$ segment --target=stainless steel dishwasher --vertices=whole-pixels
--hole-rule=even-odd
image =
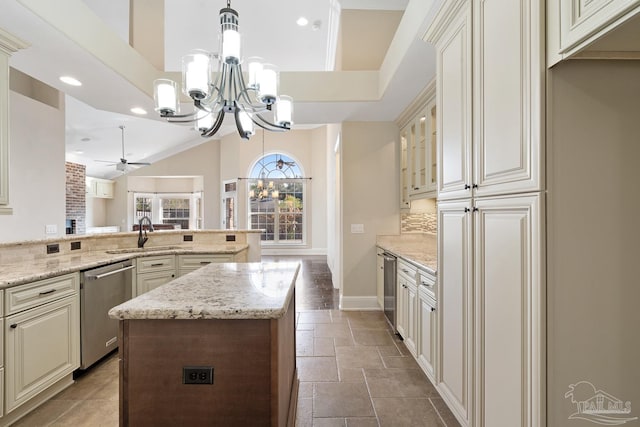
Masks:
[[[128,260],[85,271],[81,274],[80,302],[81,358],[80,369],[86,369],[110,352],[118,347],[118,320],[109,318],[108,312],[111,308],[122,303],[131,298],[132,270],[135,268],[131,260]]]
[[[396,284],[397,264],[397,260],[396,256],[385,251],[382,255],[384,258],[384,313],[388,321],[393,328],[393,331],[396,332]]]

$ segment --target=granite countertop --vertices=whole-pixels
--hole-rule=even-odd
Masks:
[[[273,319],[282,317],[286,312],[292,297],[300,264],[291,262],[272,262],[268,263],[232,263],[210,264],[184,276],[178,278],[111,309],[108,314],[111,318],[123,320],[158,319]]]
[[[378,235],[376,241],[377,246],[402,258],[430,272],[435,275],[437,271],[437,235],[425,233],[423,234]]]
[[[18,263],[8,263],[0,265],[0,289],[80,271],[130,259],[147,256],[175,254],[237,254],[248,248],[248,244],[216,244],[212,245],[177,246],[146,247],[142,250],[135,248],[128,250],[105,250],[87,251],[74,254],[48,256],[44,258]]]

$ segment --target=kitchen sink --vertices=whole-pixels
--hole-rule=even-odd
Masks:
[[[138,248],[126,248],[106,250],[105,252],[111,254],[135,253],[144,252],[149,252],[170,250],[179,249],[188,249],[187,247],[179,246],[148,246],[150,247]]]

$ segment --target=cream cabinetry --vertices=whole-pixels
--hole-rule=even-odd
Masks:
[[[597,40],[604,35],[640,13],[640,0],[575,0],[569,1],[553,0],[548,2],[549,14],[553,15],[549,22],[553,24],[559,24],[559,32],[554,27],[549,34],[550,39],[559,37],[559,55],[567,56],[576,52]]]
[[[400,136],[400,206],[401,210],[406,210],[410,208],[409,191],[409,183],[410,179],[409,174],[409,161],[408,156],[409,150],[410,128],[408,126],[401,129]]]
[[[234,262],[234,256],[230,254],[213,254],[209,255],[177,255],[178,273],[178,277],[198,269],[211,263],[215,263]]]
[[[436,165],[437,161],[436,150],[436,124],[435,81],[432,81],[403,114],[399,121],[402,127],[400,132],[401,184],[401,209],[409,208],[411,200],[436,196]]]
[[[439,267],[440,295],[438,299],[440,349],[437,374],[438,386],[443,396],[462,424],[478,426],[534,426],[545,425],[542,413],[542,392],[544,335],[541,325],[544,303],[540,237],[542,233],[542,196],[537,193],[478,199],[472,204],[470,200],[443,202],[439,204]]]
[[[114,181],[88,177],[86,181],[87,183],[87,197],[104,198],[114,198]]]
[[[418,287],[418,337],[416,358],[419,365],[431,381],[435,383],[435,373],[436,339],[437,333],[436,328],[437,322],[436,303],[434,295],[427,287],[422,285]]]
[[[417,338],[416,334],[417,328],[417,297],[416,274],[415,268],[401,259],[398,259],[397,282],[397,321],[397,331],[404,340],[405,345],[412,355],[416,356],[417,348],[416,342]]]
[[[4,336],[5,340],[5,393],[6,413],[8,414],[73,372],[79,365],[80,348],[79,337],[79,275],[75,273],[8,289],[5,302]],[[70,293],[66,290],[71,286],[74,292]],[[58,288],[66,289],[58,293]],[[34,298],[38,294],[40,299]]]
[[[136,279],[137,295],[140,295],[169,282],[176,277],[176,268],[175,255],[159,255],[140,258],[136,259],[137,267],[137,275]]]
[[[436,376],[436,385],[442,396],[460,423],[466,426],[472,425],[473,371],[473,321],[472,252],[472,218],[470,214],[472,207],[470,200],[438,202],[438,275],[439,289],[437,302],[438,324],[438,350]]]
[[[438,199],[451,199],[475,196],[488,196],[540,190],[543,183],[541,171],[544,63],[542,3],[534,1],[487,0],[473,3],[468,0],[457,0],[444,4],[425,37],[437,47],[437,94],[438,194]]]
[[[544,396],[539,385],[542,377],[540,352],[544,343],[540,326],[542,307],[541,248],[538,242],[544,231],[539,209],[544,187],[543,175],[544,47],[544,2],[499,0],[443,2],[424,38],[437,47],[438,127],[438,258],[437,329],[439,346],[436,362],[436,384],[445,401],[463,426],[539,426],[544,424]]]

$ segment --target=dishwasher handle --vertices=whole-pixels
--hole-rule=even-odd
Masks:
[[[129,270],[133,269],[135,267],[132,265],[125,267],[112,271],[107,272],[102,274],[92,275],[87,275],[85,276],[87,280],[96,280],[116,274]]]

